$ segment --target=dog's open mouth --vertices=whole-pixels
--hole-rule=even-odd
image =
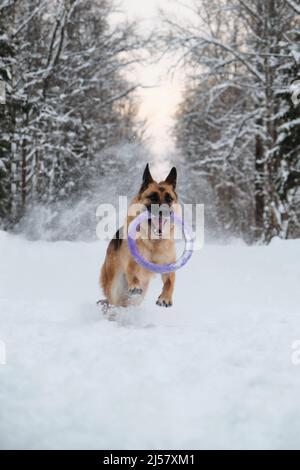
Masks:
[[[163,232],[163,226],[164,222],[161,216],[155,217],[157,216],[152,216],[152,217],[148,222],[151,227],[153,234],[157,236],[161,237]]]
[[[169,218],[165,217],[161,215],[157,216],[152,215],[151,219],[148,220],[149,228],[150,226],[151,231],[155,237],[156,238],[162,238],[164,234],[164,230],[168,224]]]

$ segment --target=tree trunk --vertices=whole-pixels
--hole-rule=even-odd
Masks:
[[[265,205],[265,191],[264,187],[265,183],[265,162],[264,147],[261,136],[256,136],[255,157],[255,236],[255,241],[263,241],[264,229]],[[257,124],[262,125],[261,121]]]

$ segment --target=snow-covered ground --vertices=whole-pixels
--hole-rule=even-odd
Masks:
[[[147,448],[300,448],[300,367],[292,364],[292,344],[300,338],[300,241],[274,242],[270,247],[222,246],[207,245],[178,273],[174,308],[162,309],[154,304],[160,289],[159,279],[155,280],[143,306],[120,312],[116,321],[107,321],[94,304],[100,296],[97,283],[99,268],[104,256],[103,243],[33,242],[0,232],[0,339],[6,346],[6,365],[0,365],[0,448],[82,448],[108,449]]]

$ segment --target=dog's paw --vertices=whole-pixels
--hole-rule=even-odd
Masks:
[[[172,301],[170,300],[164,299],[159,297],[156,303],[156,305],[159,305],[157,306],[168,308],[172,306]]]
[[[143,289],[141,288],[135,287],[128,289],[128,294],[131,296],[139,296],[143,294]]]
[[[97,302],[97,305],[101,307],[102,311],[103,314],[107,314],[110,309],[111,306],[109,304],[108,299],[102,299]]]

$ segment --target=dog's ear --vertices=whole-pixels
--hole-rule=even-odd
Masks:
[[[176,187],[177,181],[177,171],[175,167],[173,167],[170,172],[166,179],[165,180],[166,183],[172,185],[173,189],[177,188]]]
[[[143,181],[140,190],[140,192],[142,192],[147,188],[150,183],[154,181],[151,175],[149,168],[149,164],[147,164],[143,174]]]

